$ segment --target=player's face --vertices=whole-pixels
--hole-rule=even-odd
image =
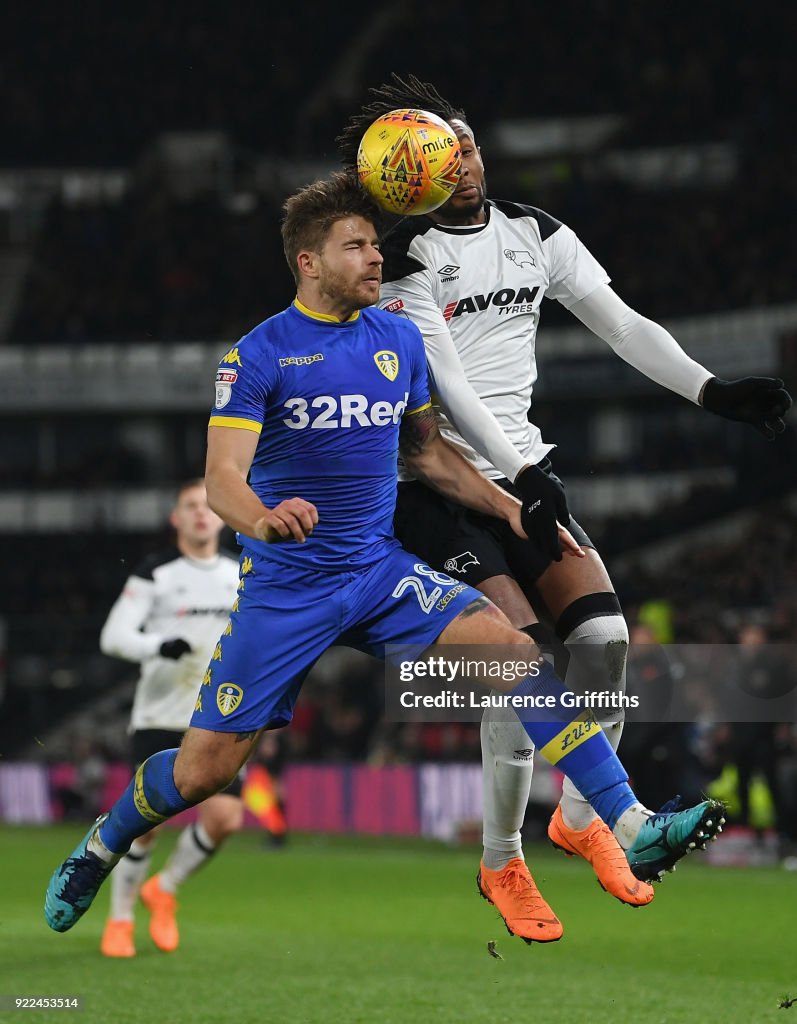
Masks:
[[[217,539],[223,526],[223,521],[208,505],[206,490],[204,486],[189,487],[181,493],[171,514],[171,523],[177,532],[178,540],[182,540],[190,545],[204,545]]]
[[[319,289],[324,300],[334,307],[352,311],[372,305],[378,301],[381,282],[383,257],[379,249],[378,237],[374,226],[362,217],[351,217],[335,222],[327,237],[317,263]]]
[[[462,154],[462,162],[459,183],[451,198],[441,207],[429,215],[431,218],[442,223],[465,225],[483,223],[486,188],[484,166],[470,128],[464,122],[454,119],[450,123],[459,140]]]

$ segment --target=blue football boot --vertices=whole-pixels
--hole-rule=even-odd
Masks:
[[[73,926],[91,905],[101,885],[110,873],[118,859],[109,864],[87,849],[89,840],[108,815],[103,815],[94,822],[88,832],[72,853],[53,873],[48,886],[45,899],[45,916],[48,926],[57,932],[65,932]]]
[[[725,822],[725,807],[720,801],[709,799],[691,808],[678,811],[679,797],[663,806],[661,810],[647,819],[626,855],[633,874],[639,879],[645,881],[658,881],[666,871],[673,870],[677,861],[694,850],[702,850],[720,833]]]

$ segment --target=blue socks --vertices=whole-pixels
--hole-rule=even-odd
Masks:
[[[176,748],[159,752],[146,760],[140,767],[122,795],[112,807],[108,817],[100,826],[99,839],[113,853],[126,853],[134,839],[147,832],[156,825],[194,804],[182,797],[174,784],[173,767],[178,752]]]
[[[612,747],[590,711],[567,707],[561,697],[573,694],[560,681],[547,661],[540,660],[538,676],[529,676],[505,696],[512,698],[526,698],[526,706],[507,705],[515,711],[540,754],[568,777],[609,828],[613,828],[622,813],[638,801],[628,783],[628,776]]]

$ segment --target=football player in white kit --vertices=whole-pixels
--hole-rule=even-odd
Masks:
[[[175,531],[175,545],[146,559],[129,577],[102,630],[100,644],[103,653],[141,663],[130,723],[133,758],[137,766],[157,751],[178,746],[191,718],[203,676],[237,595],[239,574],[238,559],[219,550],[219,537],[224,523],[208,506],[204,480],[194,478],[180,487],[169,519]],[[197,820],[182,831],[162,871],[145,882],[158,827],[136,840],[111,874],[111,907],[100,946],[104,956],[127,957],[134,956],[134,907],[139,894],[150,913],[150,934],[157,947],[168,953],[179,945],[175,893],[179,885],[206,862],[230,834],[241,828],[244,816],[240,776],[222,793],[212,796],[199,807]]]
[[[757,377],[724,382],[689,357],[666,330],[628,307],[609,285],[609,276],[571,229],[543,211],[523,204],[486,199],[484,165],[465,113],[445,100],[431,84],[393,74],[392,81],[370,91],[373,99],[351,118],[338,140],[344,162],[353,166],[360,137],[376,116],[397,108],[421,108],[444,118],[455,131],[463,150],[460,182],[449,202],[429,215],[393,220],[384,231],[382,307],[413,320],[423,332],[441,432],[488,475],[523,499],[529,517],[536,522],[537,551],[519,543],[497,522],[463,509],[401,473],[395,528],[400,542],[435,566],[482,590],[520,628],[567,667],[567,682],[572,688],[620,692],[624,687],[628,629],[607,571],[585,532],[569,515],[562,483],[552,472],[548,454],[553,447],[528,418],[536,376],[535,339],[542,297],[556,298],[621,357],[651,379],[717,415],[751,424],[771,439],[785,428],[782,418],[792,402],[781,380]],[[546,922],[545,939],[559,939],[563,928],[535,885],[523,858],[520,833],[531,785],[533,752],[517,723],[484,719],[481,732],[484,779],[484,850],[478,877],[479,892],[497,908],[511,932],[541,941],[540,921]],[[633,876],[616,840],[568,780],[547,832],[555,847],[590,861],[602,887],[627,905],[642,906],[653,900],[653,888]],[[587,552],[584,558],[562,558],[557,537],[557,518]],[[601,714],[601,723],[616,750],[624,724],[622,711]],[[531,603],[543,606],[553,627],[539,622]]]

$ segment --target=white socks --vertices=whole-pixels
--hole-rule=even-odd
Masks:
[[[160,887],[167,892],[174,893],[180,884],[201,867],[215,852],[216,846],[200,822],[187,826],[181,833],[176,845],[160,875]]]
[[[113,920],[133,921],[134,917],[134,909],[140,888],[148,873],[154,843],[145,846],[135,839],[129,851],[118,863],[111,875],[110,882],[111,895],[109,916]]]
[[[110,881],[111,892],[110,919],[132,921],[139,891],[149,872],[154,843],[145,846],[135,839],[128,853],[121,859],[112,873]],[[197,821],[182,831],[172,852],[160,874],[159,884],[164,891],[174,893],[180,884],[203,865],[215,851],[215,845],[201,824]]]
[[[624,850],[628,850],[633,844],[643,824],[653,813],[638,802],[622,813],[614,827],[613,832],[619,844]]]
[[[533,765],[533,746],[525,730],[515,715],[505,721],[487,719],[487,713],[493,718],[501,715],[500,711],[493,710],[485,713],[481,725],[481,738],[483,773],[483,860],[486,868],[499,871],[513,858],[523,856],[520,830],[524,821],[531,785]]]

